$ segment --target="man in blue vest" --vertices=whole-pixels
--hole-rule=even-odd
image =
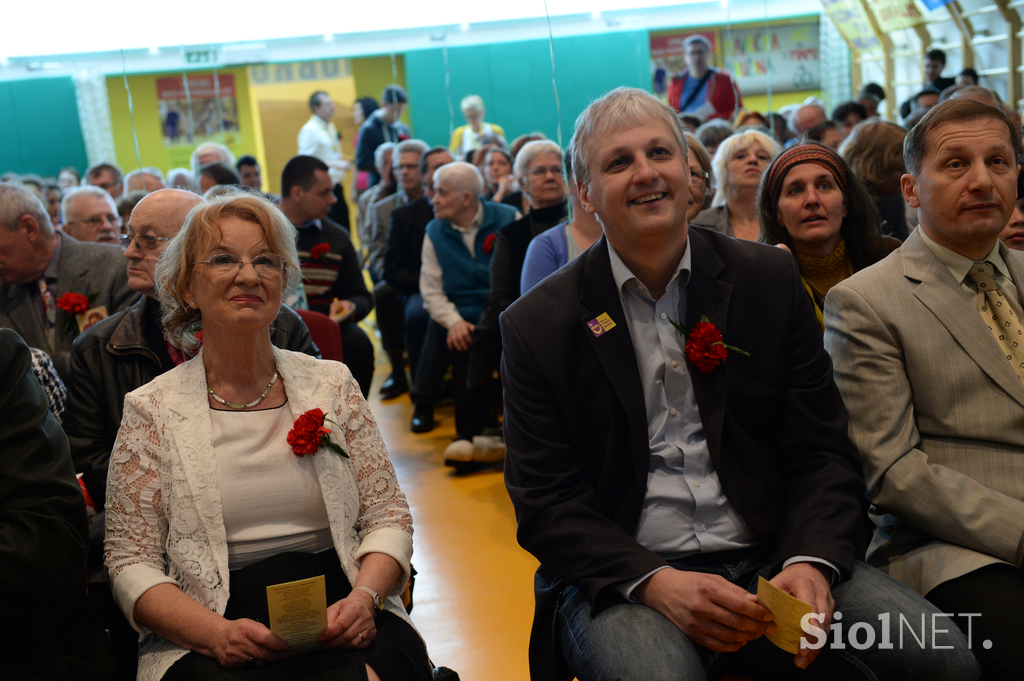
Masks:
[[[435,218],[427,226],[423,243],[420,288],[425,308],[431,317],[411,396],[415,407],[412,425],[413,432],[427,432],[434,427],[433,409],[447,365],[452,364],[457,439],[445,451],[446,462],[474,461],[473,437],[481,435],[487,424],[489,414],[487,397],[466,389],[466,374],[472,331],[482,311],[490,286],[489,268],[497,231],[520,216],[513,207],[484,200],[481,196],[484,185],[480,172],[471,164],[459,162],[443,166],[435,172],[433,206]]]

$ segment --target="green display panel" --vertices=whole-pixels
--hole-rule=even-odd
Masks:
[[[76,166],[81,173],[87,167],[87,157],[78,114],[74,84],[70,76],[0,82],[0,172],[34,173],[55,178],[60,168],[69,165]]]
[[[548,39],[451,48],[447,50],[455,128],[465,124],[458,104],[467,94],[477,94],[484,99],[487,110],[486,121],[503,126],[510,141],[521,134],[538,131],[557,141],[558,117],[552,85],[551,52]],[[570,138],[576,117],[593,99],[618,86],[633,86],[649,90],[651,83],[648,33],[643,30],[595,35],[556,38],[554,42],[555,71],[561,108],[562,131],[565,142]],[[405,64],[410,102],[409,110],[414,134],[432,145],[448,143],[450,118],[445,86],[444,54],[441,48],[405,52]]]

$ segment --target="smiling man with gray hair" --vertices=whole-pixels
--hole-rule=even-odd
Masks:
[[[472,331],[481,314],[489,290],[491,257],[498,230],[520,216],[514,208],[484,200],[481,195],[484,182],[479,170],[470,163],[458,162],[440,167],[434,174],[433,210],[436,218],[427,225],[423,246],[420,288],[425,308],[431,316],[411,398],[414,404],[413,432],[426,432],[433,428],[433,408],[439,397],[440,386],[448,365],[452,364],[457,438],[445,451],[446,464],[459,464],[474,461],[474,437],[481,435],[488,424],[488,403],[486,394],[467,389],[467,373]]]

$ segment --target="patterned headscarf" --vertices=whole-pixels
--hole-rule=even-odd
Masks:
[[[793,146],[781,153],[774,161],[767,172],[766,187],[771,198],[771,205],[777,206],[783,183],[786,176],[793,167],[806,163],[814,163],[828,170],[834,177],[842,193],[846,197],[848,178],[841,157],[829,147],[815,142],[810,142]]]

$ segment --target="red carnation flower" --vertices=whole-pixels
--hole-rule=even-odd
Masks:
[[[336,443],[330,439],[331,430],[324,427],[326,419],[323,411],[317,407],[304,413],[297,418],[287,436],[287,441],[297,456],[302,457],[307,454],[314,455],[322,445],[335,451],[345,458],[349,458],[346,452]]]
[[[318,243],[311,248],[310,253],[310,257],[313,259],[319,259],[325,254],[330,251],[330,245],[327,243]]]
[[[727,357],[728,351],[722,340],[721,331],[710,322],[697,322],[691,331],[686,343],[686,352],[688,360],[697,367],[700,373],[708,373],[715,369]]]
[[[58,308],[70,314],[83,314],[88,310],[90,302],[87,296],[77,293],[67,292],[59,297],[55,302]]]
[[[496,234],[492,233],[487,236],[484,241],[482,246],[482,250],[485,255],[489,255],[493,251],[497,238]]]

